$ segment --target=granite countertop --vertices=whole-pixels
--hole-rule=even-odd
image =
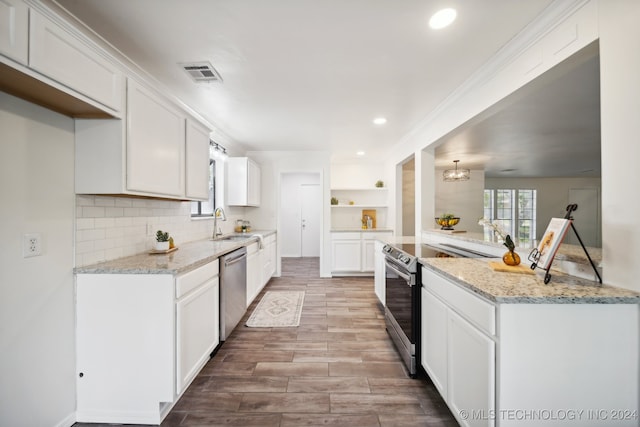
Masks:
[[[442,236],[461,241],[465,241],[471,243],[478,243],[495,248],[506,249],[503,244],[502,240],[489,231],[484,233],[480,232],[454,232],[436,229],[426,230],[424,232]],[[562,243],[559,247],[554,260],[565,261],[569,261],[582,264],[588,264],[588,260],[583,249],[580,245],[575,245],[566,243]],[[538,246],[538,241],[529,241],[525,242],[519,241],[515,241],[516,247],[516,251],[525,259],[533,248]],[[587,247],[587,251],[594,262],[596,266],[601,266],[602,258],[602,248]]]
[[[561,273],[552,272],[550,284],[544,284],[544,271],[536,270],[535,274],[525,274],[495,271],[488,265],[488,261],[495,261],[500,259],[472,258],[423,258],[419,261],[426,268],[441,274],[461,286],[495,303],[544,304],[640,304],[640,294],[631,290],[605,285]]]
[[[253,231],[242,240],[218,240],[214,241],[209,239],[190,242],[179,245],[177,250],[167,254],[151,254],[147,252],[135,255],[86,266],[74,268],[74,274],[179,274],[189,271],[213,261],[223,255],[237,249],[275,233],[275,231]]]

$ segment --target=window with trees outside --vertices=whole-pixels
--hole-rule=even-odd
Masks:
[[[499,225],[505,232],[522,243],[528,243],[536,240],[536,190],[530,189],[484,189],[484,217]],[[491,232],[488,228],[484,232]]]
[[[209,173],[209,197],[207,201],[195,201],[191,203],[191,217],[203,217],[212,216],[214,211],[215,203],[215,191],[216,185],[215,179],[216,173],[216,160],[210,158]]]

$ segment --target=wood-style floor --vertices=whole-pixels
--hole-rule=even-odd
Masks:
[[[282,258],[282,277],[272,279],[263,290],[306,290],[300,326],[293,328],[248,328],[243,325],[263,294],[258,296],[236,329],[204,368],[166,418],[161,426],[270,426],[279,427],[318,426],[394,426],[458,426],[451,413],[430,381],[424,378],[410,379],[385,329],[383,313],[374,294],[372,278],[318,278],[318,258]],[[96,425],[77,423],[76,427]]]

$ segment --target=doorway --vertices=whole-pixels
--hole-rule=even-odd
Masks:
[[[320,182],[320,174],[312,173],[284,173],[281,178],[281,202],[280,211],[282,235],[281,240],[282,250],[281,257],[320,257],[320,244],[322,212],[322,194]]]

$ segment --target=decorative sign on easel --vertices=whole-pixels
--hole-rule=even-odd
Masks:
[[[570,226],[572,220],[561,218],[552,218],[541,240],[539,245],[535,250],[534,257],[537,258],[537,267],[544,269],[547,269],[551,264],[558,249],[564,238]]]
[[[570,226],[573,230],[589,261],[598,279],[600,284],[602,284],[602,280],[595,265],[581,239],[575,227],[571,213],[579,208],[577,204],[569,204],[566,209],[567,212],[564,218],[552,218],[538,247],[533,249],[527,258],[532,262],[531,269],[534,270],[538,267],[546,270],[544,281],[545,285],[549,283],[551,276],[549,272],[556,253]]]

